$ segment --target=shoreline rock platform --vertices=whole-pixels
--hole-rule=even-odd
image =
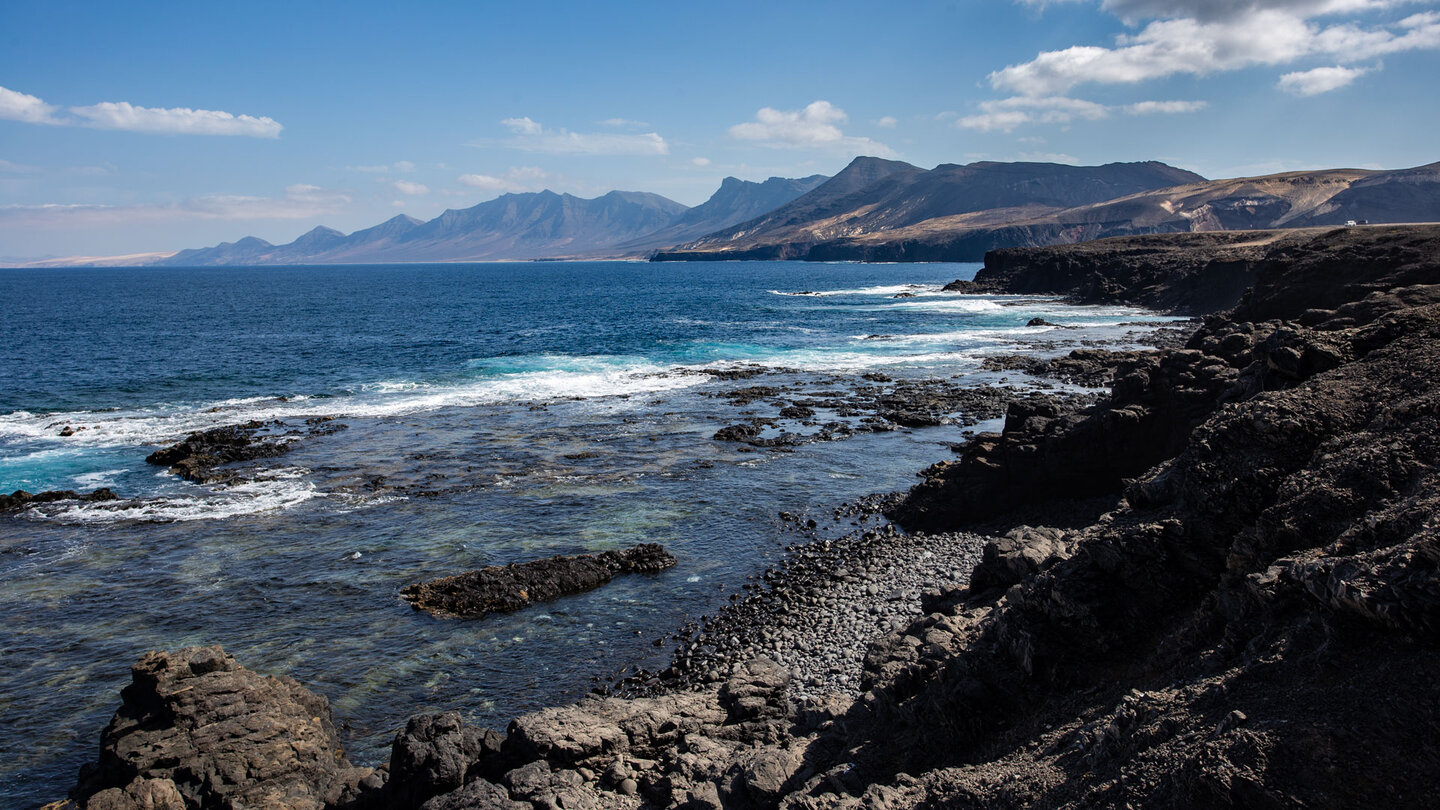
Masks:
[[[1167,308],[1205,315],[1184,347],[1115,358],[1109,395],[1092,404],[1031,398],[1009,402],[1002,432],[978,435],[907,494],[868,503],[855,514],[883,511],[899,526],[861,527],[842,540],[815,538],[696,629],[666,672],[632,685],[636,695],[603,695],[521,716],[502,732],[467,727],[456,713],[416,717],[397,737],[389,764],[370,770],[327,758],[324,710],[309,697],[225,687],[223,694],[255,694],[255,723],[221,724],[194,761],[251,762],[232,739],[272,745],[263,717],[286,717],[287,700],[314,708],[300,725],[314,745],[236,782],[256,796],[295,795],[336,808],[663,808],[1300,807],[1356,806],[1429,807],[1440,768],[1440,518],[1440,225],[1339,229],[1253,240],[1244,290],[1215,311],[1191,301],[1198,235],[1111,241],[1063,248],[997,257],[1005,272],[976,278],[996,292],[1028,291],[1138,303],[1175,296]],[[132,686],[103,741],[101,764],[75,789],[70,807],[223,807],[228,798],[201,798],[211,770],[142,766],[144,752],[168,749],[166,725],[208,730],[205,690]],[[910,574],[927,585],[918,609],[890,632],[869,634],[854,675],[808,684],[826,658],[796,655],[802,644],[783,635],[790,606],[799,610],[788,629],[815,637],[865,635],[859,625],[824,623],[873,597],[868,586]],[[137,684],[188,670],[187,684],[216,676],[248,680],[218,650],[148,656],[137,668]],[[937,549],[956,554],[931,567],[912,562]],[[975,569],[952,577],[969,555]]]

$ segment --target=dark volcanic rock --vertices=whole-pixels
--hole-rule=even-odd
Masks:
[[[88,493],[80,493],[70,490],[54,490],[37,493],[31,493],[24,490],[18,490],[8,495],[0,494],[0,512],[15,511],[37,504],[68,500],[77,500],[83,502],[100,502],[117,500],[119,496],[108,488],[101,488]]]
[[[195,647],[172,653],[150,653],[132,668],[133,683],[122,691],[122,706],[102,735],[100,762],[86,769],[72,797],[90,807],[138,809],[167,806],[178,795],[189,808],[261,807],[318,808],[344,800],[372,770],[354,768],[343,758],[327,700],[309,691],[290,678],[263,676],[241,667],[218,647]]]
[[[256,434],[267,426],[264,422],[253,421],[244,424],[225,426],[191,434],[181,441],[150,454],[146,459],[147,463],[169,467],[170,472],[197,483],[212,482],[224,478],[215,472],[215,468],[223,464],[279,456],[289,451],[288,443],[257,440]]]
[[[250,698],[246,683],[192,690],[190,682],[230,673],[217,649],[160,667],[142,662],[96,768],[77,792],[108,807],[212,806],[190,798],[217,773],[247,773],[301,807],[318,795],[352,806],[596,808],[672,807],[821,809],[1045,807],[1431,807],[1440,763],[1440,703],[1433,698],[1440,673],[1440,365],[1440,229],[1417,228],[1409,237],[1382,229],[1348,232],[1256,265],[1260,282],[1234,313],[1209,317],[1184,348],[1141,355],[1121,363],[1110,398],[1079,412],[1041,396],[1010,403],[1004,433],[977,437],[958,463],[937,469],[895,510],[905,519],[947,534],[861,529],[836,541],[813,539],[687,637],[651,694],[627,699],[598,696],[516,718],[504,736],[468,730],[453,716],[417,718],[397,740],[391,786],[337,764],[331,777],[306,747],[265,754],[293,778],[245,758],[210,755],[241,703],[247,744],[300,746],[327,715],[308,706],[291,720],[303,732],[277,740],[262,702],[305,702],[287,689]],[[819,633],[843,643],[870,637],[856,690],[797,703],[793,686],[845,668],[839,658],[796,656]],[[1082,527],[1020,526],[1007,509],[1066,497],[1087,484],[1116,498],[1109,513]],[[980,514],[1010,521],[1011,532],[986,544],[969,582],[942,580],[960,559],[973,559],[980,539],[953,531]],[[877,598],[908,600],[922,579],[928,583],[913,619],[877,624]],[[209,720],[175,741],[175,715]],[[908,591],[884,597],[879,585],[892,580]],[[183,668],[185,682],[150,673]],[[863,518],[868,507],[836,513]]]
[[[533,604],[592,589],[609,582],[614,575],[622,573],[655,573],[675,565],[677,560],[658,544],[640,544],[629,549],[589,555],[557,556],[532,562],[489,567],[406,587],[400,594],[417,609],[450,616],[480,618],[492,612],[511,612]]]

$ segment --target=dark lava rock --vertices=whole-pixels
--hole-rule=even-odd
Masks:
[[[1116,372],[1122,365],[1131,364],[1145,356],[1154,354],[1153,350],[1117,351],[1087,348],[1074,350],[1067,355],[1059,357],[1042,358],[1031,355],[994,355],[982,359],[982,368],[989,371],[1019,371],[1036,376],[1051,378],[1077,385],[1096,388],[1111,385]]]
[[[763,425],[752,422],[727,426],[720,429],[714,434],[713,438],[718,441],[748,442],[759,437],[763,429]]]
[[[15,511],[37,504],[68,500],[77,500],[83,502],[101,502],[117,500],[119,496],[108,488],[101,488],[88,493],[80,493],[70,490],[48,491],[37,493],[31,493],[24,490],[18,490],[8,495],[0,494],[0,512]]]
[[[479,618],[493,612],[511,612],[533,604],[592,589],[609,582],[614,575],[624,573],[655,573],[675,565],[676,559],[658,544],[641,544],[625,550],[608,551],[593,555],[557,556],[531,562],[489,567],[406,587],[400,594],[417,609],[448,616]]]
[[[766,373],[766,368],[759,366],[743,366],[736,368],[710,368],[698,369],[699,373],[708,375],[718,380],[734,380],[749,379]]]
[[[474,805],[479,807],[506,806],[510,796],[504,790],[484,780],[483,764],[498,759],[503,738],[494,731],[465,725],[458,711],[412,717],[393,742],[387,782],[381,795],[371,798],[370,804],[391,808],[434,807],[427,801],[442,794],[449,794],[470,783],[468,794],[483,794],[497,803]],[[437,805],[442,807],[455,806],[453,802]]]
[[[152,453],[146,459],[147,463],[169,467],[170,472],[196,483],[206,483],[224,479],[214,469],[220,465],[234,462],[276,457],[285,453],[290,449],[287,443],[257,440],[256,434],[267,426],[264,422],[253,421],[244,424],[225,426],[191,434],[180,442]]]
[[[371,775],[371,769],[353,768],[343,757],[327,700],[309,691],[291,678],[264,676],[241,667],[219,647],[194,647],[172,653],[152,652],[132,667],[132,683],[122,691],[122,705],[102,735],[100,762],[85,769],[72,798],[89,807],[137,809],[166,806],[177,795],[187,808],[281,807],[319,809],[355,794],[359,782]]]

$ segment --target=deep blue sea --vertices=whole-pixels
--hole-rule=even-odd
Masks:
[[[777,512],[824,514],[848,498],[909,487],[917,470],[946,457],[964,431],[954,426],[877,433],[774,452],[713,441],[715,430],[744,418],[746,408],[716,395],[742,385],[828,384],[859,373],[997,382],[978,368],[981,355],[1003,351],[1062,351],[1084,341],[1126,341],[1140,310],[1071,307],[1041,299],[967,296],[939,291],[945,282],[974,275],[977,265],[615,262],[265,268],[0,270],[0,491],[113,488],[123,500],[97,504],[55,503],[0,518],[0,806],[30,806],[63,796],[81,763],[92,759],[132,663],[147,650],[217,642],[254,670],[291,675],[330,699],[353,761],[376,764],[405,718],[420,711],[459,709],[475,722],[500,727],[517,712],[574,698],[628,666],[662,664],[670,651],[651,642],[715,608],[791,543]],[[412,610],[397,597],[405,584],[487,565],[647,542],[663,542],[681,562],[658,577],[623,577],[596,591],[483,621],[441,620]],[[349,429],[304,439],[233,486],[196,486],[144,462],[145,455],[196,430],[259,419],[297,426],[327,416]],[[734,382],[697,371],[750,364],[771,370],[764,377]],[[1025,327],[1036,316],[1081,329]]]

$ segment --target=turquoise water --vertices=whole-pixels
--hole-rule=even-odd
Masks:
[[[710,435],[763,405],[738,406],[717,395],[744,385],[838,387],[857,372],[995,381],[977,369],[984,353],[1125,338],[1140,311],[1065,307],[1047,300],[943,294],[940,284],[975,273],[975,265],[834,265],[759,262],[682,264],[592,263],[192,269],[0,270],[0,491],[113,488],[123,500],[99,504],[58,503],[0,518],[0,806],[28,806],[61,796],[93,753],[133,661],[149,649],[218,642],[253,669],[292,675],[331,699],[353,760],[374,763],[406,716],[423,710],[460,709],[477,723],[500,725],[517,712],[576,697],[629,666],[661,664],[670,651],[650,642],[716,607],[791,540],[775,516],[780,510],[821,514],[850,497],[905,487],[963,433],[953,426],[875,434],[774,453],[715,442]],[[439,620],[408,609],[398,589],[421,579],[551,554],[595,551],[645,541],[664,542],[681,563],[656,577],[626,577],[595,591],[482,622]],[[195,430],[262,418],[293,427],[327,416],[349,429],[305,439],[234,486],[192,485],[142,461],[148,453]],[[697,371],[748,364],[772,370],[761,378],[728,382]],[[1067,331],[1024,327],[1036,316],[1085,328]]]

